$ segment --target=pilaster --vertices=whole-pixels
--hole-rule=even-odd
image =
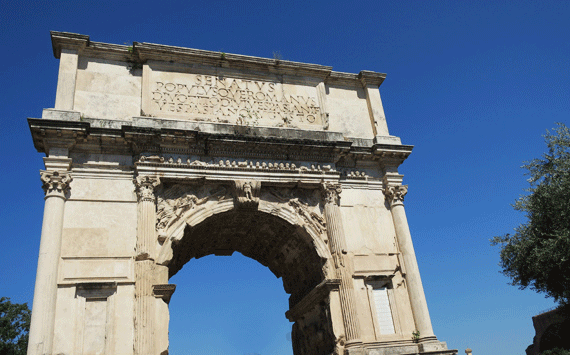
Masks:
[[[154,262],[155,254],[156,228],[156,198],[154,192],[155,188],[160,184],[159,178],[152,176],[137,176],[134,182],[138,199],[137,236],[135,266],[135,330],[134,349],[136,355],[145,355],[154,354],[154,322],[154,307],[155,297],[153,291],[155,268]]]
[[[60,60],[57,89],[56,94],[55,109],[64,110],[73,110],[78,64],[79,52],[89,45],[89,36],[63,32],[51,31],[52,44],[54,56]]]
[[[341,189],[340,184],[322,183],[322,197],[324,205],[324,216],[326,220],[328,238],[330,242],[330,248],[336,271],[337,277],[340,281],[339,289],[344,328],[345,328],[346,348],[354,347],[361,343],[360,332],[360,325],[357,318],[354,287],[352,276],[353,272],[351,262],[348,258],[347,253],[347,249],[339,203]]]
[[[363,86],[366,96],[367,105],[373,130],[374,136],[389,136],[388,128],[382,103],[379,90],[379,87],[384,80],[386,76],[385,74],[366,71],[361,71],[359,74],[359,78]]]
[[[60,60],[57,89],[56,92],[56,99],[54,107],[55,109],[64,110],[73,110],[74,106],[74,99],[77,74],[78,60],[78,49],[61,49]]]

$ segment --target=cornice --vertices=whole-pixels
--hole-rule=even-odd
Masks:
[[[253,71],[281,75],[287,75],[317,78],[328,83],[347,85],[380,85],[386,76],[386,74],[369,71],[362,71],[357,74],[345,73],[333,71],[331,66],[305,63],[278,59],[274,59],[235,54],[142,42],[133,42],[132,46],[90,41],[90,36],[66,32],[51,31],[52,45],[55,57],[59,59],[62,49],[73,49],[78,51],[80,55],[130,62],[144,63],[149,60],[180,63],[186,64],[193,63],[211,66]]]
[[[325,79],[330,73],[333,67],[327,66],[290,61],[265,58],[203,50],[181,47],[147,43],[133,42],[133,50],[142,62],[149,60],[154,60],[168,62],[193,63],[239,69],[245,69],[257,71],[267,71],[274,74],[307,76]]]
[[[90,41],[89,36],[85,35],[78,34],[66,32],[50,31],[50,34],[52,42],[52,47],[54,56],[58,59],[60,58],[62,49],[72,49],[79,50],[89,46]]]
[[[81,54],[82,55],[90,57],[98,57],[106,59],[116,60],[130,62],[139,62],[140,60],[134,52],[133,47],[128,45],[123,45],[113,44],[98,42],[90,42],[89,45],[82,49]]]
[[[358,77],[362,83],[363,86],[365,87],[369,85],[377,87],[379,87],[385,79],[386,78],[386,74],[363,70],[358,75]]]
[[[374,144],[374,140],[360,140],[354,141],[344,138],[341,133],[324,131],[309,131],[263,127],[253,127],[206,123],[186,122],[179,126],[168,120],[162,125],[159,119],[152,119],[154,127],[143,117],[132,122],[122,121],[107,128],[105,123],[94,119],[79,121],[29,118],[28,122],[37,151],[47,153],[52,147],[64,147],[72,151],[86,153],[118,154],[138,156],[143,153],[163,156],[174,155],[191,155],[266,160],[310,161],[333,164],[346,168],[356,167],[355,162],[364,161],[377,162],[384,166],[399,166],[411,153],[413,146],[392,144]],[[147,122],[147,126],[140,126],[140,122]],[[187,123],[187,129],[182,128]]]

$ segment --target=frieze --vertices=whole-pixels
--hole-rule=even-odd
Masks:
[[[345,178],[350,179],[365,180],[371,177],[364,171],[360,171],[352,169],[341,169],[341,173]]]
[[[297,164],[290,162],[248,160],[211,159],[207,162],[197,159],[177,157],[146,156],[142,155],[138,160],[138,164],[158,165],[173,166],[183,168],[212,169],[237,170],[256,170],[273,171],[297,173],[318,173],[322,174],[329,173],[340,175],[340,172],[336,170],[331,164],[324,165],[316,164]],[[365,177],[364,173],[358,173],[358,176]]]

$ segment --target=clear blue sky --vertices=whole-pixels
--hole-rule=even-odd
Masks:
[[[509,280],[499,273],[499,249],[488,244],[491,237],[509,232],[525,218],[510,206],[528,184],[521,168],[522,162],[541,155],[546,150],[541,136],[557,122],[570,123],[570,1],[358,1],[350,2],[330,1],[104,1],[0,1],[0,82],[2,90],[0,177],[4,201],[0,205],[3,240],[0,261],[0,296],[10,296],[14,302],[32,302],[44,197],[37,171],[43,167],[42,154],[35,152],[25,118],[41,116],[41,109],[53,107],[59,61],[52,56],[49,29],[91,35],[91,40],[112,43],[148,42],[266,57],[280,51],[283,59],[334,66],[333,70],[356,73],[364,69],[388,73],[380,89],[390,132],[416,148],[400,169],[409,185],[406,208],[435,333],[451,347],[461,351],[470,346],[476,355],[521,355],[534,336],[531,317],[555,304],[530,290],[522,291],[508,284]],[[210,257],[191,261],[171,281],[179,285],[171,303],[171,354],[292,355],[288,334],[290,325],[284,316],[288,302],[280,280],[255,261],[240,256]]]

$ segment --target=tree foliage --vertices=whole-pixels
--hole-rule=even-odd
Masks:
[[[524,289],[528,287],[549,297],[553,297],[556,301],[566,305],[570,300],[570,131],[564,124],[559,123],[552,133],[548,131],[544,137],[548,148],[548,153],[543,154],[542,158],[537,158],[525,163],[522,167],[528,170],[529,182],[528,194],[520,197],[513,206],[516,210],[524,212],[529,220],[515,229],[515,233],[493,238],[492,245],[501,245],[500,264],[503,273],[512,280],[511,284]]]
[[[540,353],[540,355],[570,355],[570,351],[568,350],[563,349],[559,348],[554,348],[556,349],[547,350]]]
[[[26,355],[28,340],[28,335],[30,324],[31,313],[26,303],[22,304],[11,303],[9,298],[1,297],[0,300],[0,354],[5,355]]]

